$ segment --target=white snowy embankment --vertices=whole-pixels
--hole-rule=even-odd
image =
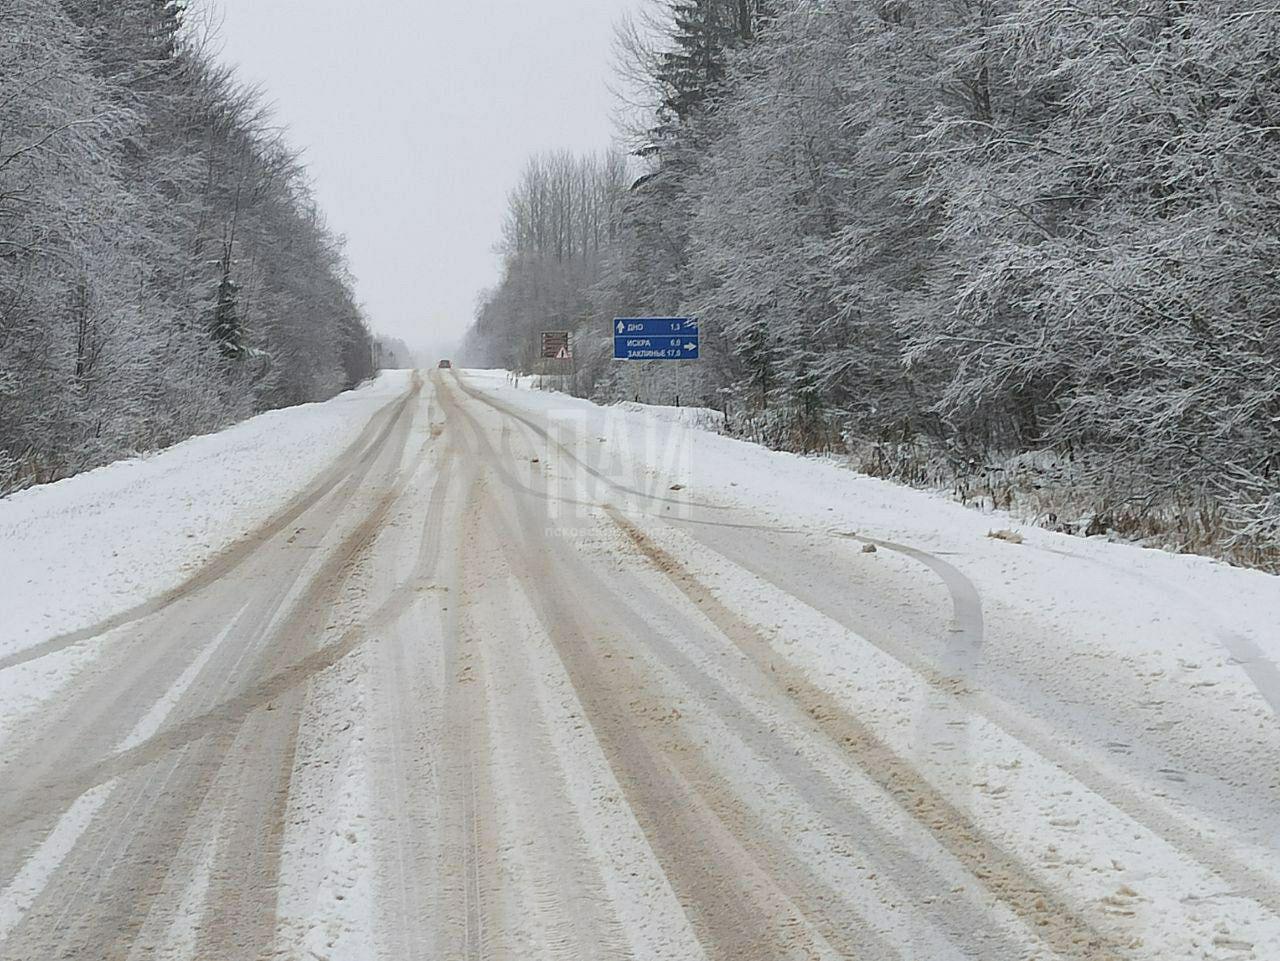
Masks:
[[[83,628],[179,586],[203,563],[267,521],[328,467],[357,438],[378,411],[406,392],[411,374],[407,371],[387,371],[371,382],[328,401],[265,413],[220,432],[193,438],[161,452],[115,463],[65,480],[23,491],[0,500],[0,658],[55,636]]]
[[[724,413],[711,408],[697,407],[680,407],[642,404],[628,401],[615,405],[615,409],[644,415],[650,418],[680,425],[718,432],[723,430],[725,419]]]

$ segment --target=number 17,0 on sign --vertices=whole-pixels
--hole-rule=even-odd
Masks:
[[[615,359],[628,360],[685,360],[698,358],[700,345],[698,320],[689,318],[618,318],[613,321]]]

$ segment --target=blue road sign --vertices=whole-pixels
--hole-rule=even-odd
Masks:
[[[698,359],[700,347],[698,320],[689,318],[618,318],[613,321],[615,353],[615,359],[628,360],[685,360]]]

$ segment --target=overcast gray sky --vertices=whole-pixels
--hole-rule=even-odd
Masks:
[[[611,27],[634,0],[203,0],[221,19],[220,40],[225,60],[238,66],[244,79],[262,84],[293,145],[303,149],[322,206],[335,230],[345,235],[360,297],[375,329],[423,346],[434,346],[460,334],[470,321],[477,293],[497,280],[498,263],[491,250],[499,235],[506,194],[529,153],[550,148],[602,149],[611,143],[614,102],[608,91]]]

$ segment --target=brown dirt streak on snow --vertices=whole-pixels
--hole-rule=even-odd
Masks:
[[[683,564],[648,538],[636,525],[617,511],[608,511],[611,518],[645,556],[729,638],[735,645],[773,677],[782,691],[797,702],[825,735],[853,758],[860,768],[897,800],[903,809],[941,842],[950,853],[1055,949],[1065,957],[1098,961],[1124,958],[1125,942],[1091,924],[1083,915],[1045,888],[1019,860],[987,839],[969,817],[938,792],[914,768],[798,669],[779,656],[752,624],[728,608],[715,593],[700,582]]]

